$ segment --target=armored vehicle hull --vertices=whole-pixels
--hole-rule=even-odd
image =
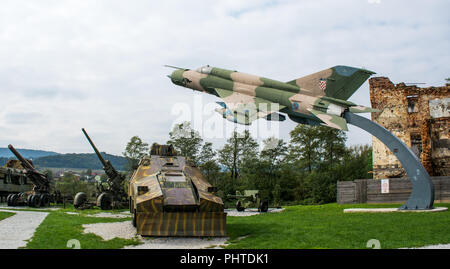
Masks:
[[[0,167],[0,202],[5,202],[7,197],[11,194],[16,194],[30,192],[34,186],[27,179],[26,173],[24,169],[20,167],[16,167],[9,165],[15,161],[11,159],[5,167]]]
[[[214,189],[205,179],[198,168],[194,167],[191,162],[180,156],[175,156],[171,146],[163,146],[154,144],[152,148],[152,155],[142,158],[138,167],[131,178],[129,190],[130,210],[133,215],[133,224],[137,227],[137,234],[148,236],[226,236],[226,216],[221,198],[216,196],[212,193]]]

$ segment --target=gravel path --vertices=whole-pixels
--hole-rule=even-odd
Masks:
[[[200,238],[186,237],[178,237],[144,238],[140,237],[143,244],[134,246],[125,246],[124,249],[193,249],[216,248],[221,248],[221,246],[225,246],[228,238],[224,237]]]
[[[92,214],[94,215],[89,215],[89,217],[93,217],[108,218],[124,218],[131,217],[131,213],[127,212],[114,213],[106,212],[100,212],[102,213]]]
[[[46,217],[49,214],[45,212],[21,211],[1,210],[0,211],[5,212],[11,212],[16,214],[1,221],[0,222],[0,249],[15,249],[26,246],[27,242],[25,241],[32,238],[36,229],[42,222]]]
[[[284,208],[270,208],[269,207],[268,212],[258,212],[258,209],[256,208],[248,208],[244,211],[240,212],[235,209],[227,209],[223,210],[227,213],[227,216],[240,217],[252,216],[254,215],[270,213],[276,213],[280,212],[284,210]]]
[[[32,210],[48,210],[55,211],[61,209],[58,207],[47,207],[37,208],[33,208],[26,206],[0,206],[0,210],[4,210],[2,209],[9,210],[19,209]]]
[[[110,240],[116,238],[131,239],[136,236],[136,228],[132,227],[131,221],[126,221],[122,222],[106,223],[84,224],[82,226],[84,229],[84,233],[92,233],[99,236],[104,240]]]
[[[450,244],[440,244],[436,245],[432,245],[420,247],[414,248],[403,248],[406,249],[450,249]]]
[[[117,237],[127,239],[138,238],[143,244],[135,246],[126,246],[127,249],[195,249],[219,247],[224,245],[228,238],[224,237],[206,238],[182,237],[143,237],[136,234],[136,228],[132,227],[131,221],[122,221],[124,222],[87,224],[83,225],[84,233],[92,233],[99,236],[105,240],[110,240]]]

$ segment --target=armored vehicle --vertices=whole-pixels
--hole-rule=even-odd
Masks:
[[[55,191],[51,192],[50,180],[48,175],[42,173],[36,170],[30,160],[27,160],[20,155],[12,145],[8,145],[8,147],[11,151],[17,158],[20,165],[24,170],[26,176],[26,180],[31,182],[33,186],[32,190],[30,191],[11,194],[7,195],[7,202],[8,206],[27,206],[36,207],[47,206],[54,202],[61,202],[61,196],[59,192]],[[16,160],[15,165],[18,168],[18,164]]]
[[[237,190],[235,195],[229,195],[226,197],[237,199],[236,206],[236,210],[242,212],[240,211],[244,211],[247,208],[253,207],[257,207],[259,212],[267,212],[268,210],[268,202],[261,199],[260,195],[258,190],[244,190],[243,194]]]
[[[105,160],[100,153],[92,141],[87,133],[84,128],[82,130],[88,141],[94,150],[97,156],[101,162],[104,170],[108,178],[106,187],[101,183],[96,183],[97,190],[96,199],[95,203],[89,200],[85,192],[80,192],[75,195],[74,202],[74,207],[78,209],[82,209],[89,208],[95,205],[99,207],[103,210],[108,210],[114,208],[128,208],[128,197],[124,189],[123,184],[125,176],[118,172],[113,166],[109,160]]]
[[[4,167],[0,167],[0,202],[6,201],[7,196],[11,194],[16,194],[28,192],[32,190],[33,186],[31,182],[27,178],[25,170],[22,166],[18,160],[9,160]]]
[[[152,147],[150,156],[145,156],[140,160],[138,168],[134,172],[130,180],[129,192],[130,206],[130,211],[133,215],[133,224],[137,229],[138,234],[146,236],[226,236],[226,215],[221,198],[214,195],[215,189],[206,180],[198,168],[194,166],[192,162],[184,157],[176,156],[173,145],[159,145],[155,143]]]

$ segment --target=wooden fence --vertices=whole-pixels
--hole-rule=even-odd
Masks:
[[[408,178],[393,178],[388,180],[388,193],[382,193],[381,182],[383,180],[365,179],[350,181],[338,181],[337,186],[337,203],[340,204],[365,203],[403,203],[407,201],[412,190],[412,186]],[[443,177],[431,177],[435,188],[435,203],[446,203],[450,202],[450,176],[445,176]]]

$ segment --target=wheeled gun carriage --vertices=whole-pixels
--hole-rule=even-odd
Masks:
[[[42,173],[36,170],[33,165],[31,161],[25,159],[20,154],[12,145],[8,145],[8,147],[11,151],[17,158],[25,171],[26,178],[31,181],[33,185],[33,189],[31,191],[8,195],[7,200],[7,206],[20,206],[43,207],[48,206],[52,203],[59,202],[61,201],[61,194],[57,191],[51,191],[50,180],[48,175]]]
[[[96,186],[97,188],[96,201],[94,202],[89,200],[86,193],[80,192],[75,195],[74,202],[74,207],[78,209],[84,209],[89,208],[95,205],[99,207],[103,210],[108,210],[114,208],[128,208],[128,197],[124,189],[123,184],[125,176],[118,172],[113,166],[109,160],[105,160],[100,153],[92,141],[87,133],[84,128],[82,130],[87,139],[94,150],[96,154],[103,166],[103,168],[107,176],[107,188],[102,183],[98,182]]]
[[[228,195],[227,198],[237,199],[236,206],[236,210],[240,212],[244,211],[247,208],[253,207],[257,207],[259,212],[267,212],[268,210],[268,202],[261,199],[260,195],[258,190],[244,190],[243,194],[237,190],[235,195]]]

